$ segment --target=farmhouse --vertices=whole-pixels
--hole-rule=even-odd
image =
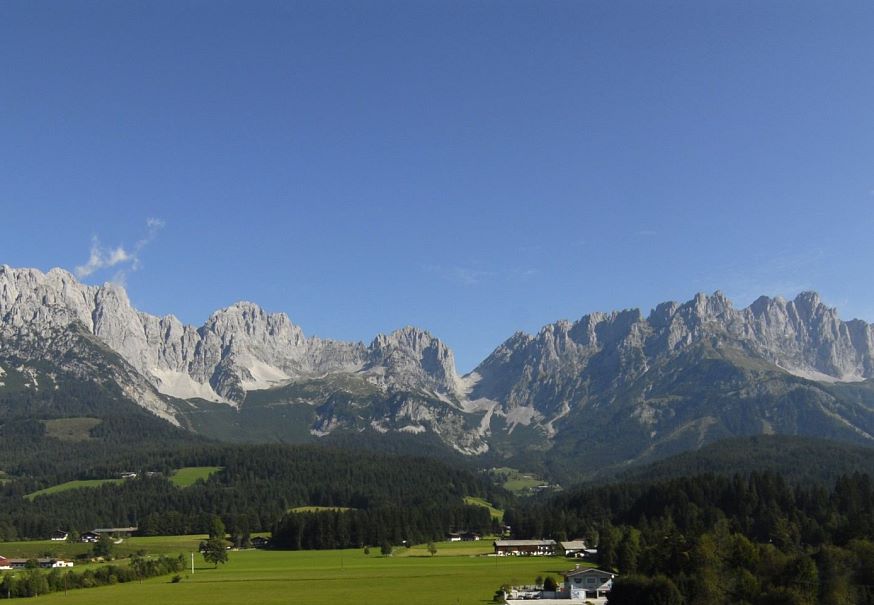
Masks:
[[[447,539],[449,542],[466,541],[477,541],[481,539],[480,533],[473,532],[451,532],[447,535]]]
[[[251,543],[254,548],[263,548],[268,547],[270,543],[269,539],[259,536],[257,536],[251,539]]]
[[[557,545],[555,540],[498,540],[493,543],[495,554],[499,556],[512,555],[551,555],[555,554]]]
[[[511,605],[519,605],[533,599],[544,605],[570,605],[575,603],[604,604],[611,589],[616,574],[593,568],[581,568],[578,564],[575,569],[563,574],[565,579],[563,584],[555,592],[545,591],[540,587],[535,586],[519,587],[513,587],[507,595],[507,603]]]
[[[573,540],[571,541],[565,541],[559,542],[559,552],[563,552],[566,557],[580,557],[585,553],[586,545],[584,540]]]
[[[69,536],[69,532],[61,530],[57,530],[50,535],[50,540],[55,541],[66,541]]]
[[[8,567],[10,569],[27,569],[29,561],[36,561],[37,566],[40,568],[57,568],[72,567],[75,565],[72,561],[50,558],[41,558],[37,559],[7,559]]]
[[[577,568],[564,574],[565,579],[563,592],[568,594],[568,598],[582,600],[588,598],[600,598],[606,596],[611,589],[615,575],[614,573],[592,568],[580,568],[578,565]]]
[[[95,543],[99,541],[100,537],[98,533],[92,531],[90,532],[85,532],[80,535],[80,542],[87,543]]]
[[[12,569],[11,565],[6,557],[0,556],[0,570],[7,570]]]

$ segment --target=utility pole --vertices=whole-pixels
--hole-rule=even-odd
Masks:
[[[194,561],[194,554],[192,551],[191,556],[191,570],[192,576],[195,572]]]

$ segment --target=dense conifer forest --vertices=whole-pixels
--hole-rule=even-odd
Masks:
[[[121,470],[139,472],[140,476],[123,482],[23,499],[24,495],[70,477],[71,468],[61,472],[47,459],[45,473],[20,478],[16,473],[37,472],[41,465],[33,461],[11,468],[10,478],[0,489],[0,539],[43,538],[59,528],[83,531],[99,526],[138,526],[142,535],[175,534],[206,532],[211,515],[220,515],[231,530],[239,527],[249,531],[270,531],[291,508],[301,506],[343,507],[357,510],[359,515],[395,509],[399,524],[409,523],[409,511],[422,511],[421,516],[429,516],[437,506],[455,510],[452,515],[468,516],[472,520],[481,520],[482,507],[465,507],[463,496],[476,496],[504,503],[509,495],[489,484],[485,477],[434,460],[309,446],[221,446],[213,444],[169,450],[138,450],[80,469],[76,479],[113,477]],[[173,469],[188,466],[220,466],[222,470],[206,480],[184,488],[176,487],[168,479]],[[488,519],[476,527],[488,529]],[[429,531],[428,539],[440,537]],[[144,476],[144,471],[160,474]],[[380,512],[383,524],[387,516]]]
[[[727,604],[823,604],[874,603],[874,483],[868,475],[856,474],[840,477],[831,488],[810,484],[791,484],[777,474],[767,472],[733,477],[706,475],[666,480],[655,483],[628,483],[574,490],[543,502],[506,511],[505,519],[518,537],[547,536],[559,539],[583,537],[598,545],[598,565],[621,573],[610,599],[611,605],[650,603]]]

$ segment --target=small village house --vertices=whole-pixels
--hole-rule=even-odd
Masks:
[[[578,566],[573,570],[565,573],[564,592],[568,594],[568,598],[575,600],[583,600],[589,598],[601,598],[607,596],[612,587],[613,581],[616,574],[598,569],[592,568],[582,568]]]
[[[586,547],[585,541],[578,539],[576,540],[559,542],[559,552],[563,554],[567,557],[580,557],[584,554]]]
[[[495,555],[502,556],[512,555],[517,556],[527,555],[532,556],[536,556],[555,555],[557,544],[555,540],[498,540],[493,543]]]

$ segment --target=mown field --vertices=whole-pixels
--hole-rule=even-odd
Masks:
[[[75,480],[56,485],[27,494],[25,497],[32,500],[38,496],[58,493],[74,489],[95,488],[107,484],[120,484],[125,480],[120,478],[111,478],[109,479],[79,480]]]
[[[206,535],[135,537],[123,539],[120,543],[113,545],[115,556],[123,558],[143,551],[151,555],[174,555],[196,551],[200,542],[207,539]],[[61,541],[40,540],[31,541],[0,542],[0,555],[10,558],[35,558],[43,556],[53,556],[66,559],[73,559],[78,555],[88,553],[94,548],[92,544],[76,542],[72,543]]]
[[[207,480],[213,474],[222,470],[223,467],[209,466],[207,467],[185,467],[178,469],[171,475],[170,479],[173,484],[179,487],[188,487],[200,480]]]
[[[401,549],[392,557],[382,557],[375,547],[368,556],[361,550],[309,551],[231,551],[229,564],[214,569],[197,556],[195,573],[185,572],[180,583],[174,583],[166,576],[145,581],[41,596],[43,600],[74,604],[119,605],[149,602],[182,605],[202,605],[243,604],[276,605],[282,604],[313,605],[348,603],[359,605],[404,605],[485,604],[490,602],[495,590],[503,583],[531,583],[537,575],[558,575],[573,567],[573,563],[560,558],[488,557],[483,555],[491,551],[491,542],[485,541],[477,543],[438,543],[436,556],[430,556],[424,546]],[[141,540],[151,540],[151,546],[169,547],[168,538],[131,539],[132,546]],[[185,537],[185,545],[198,543],[200,537]]]
[[[38,496],[53,494],[75,489],[95,488],[108,484],[122,484],[126,479],[118,478],[108,478],[104,479],[75,480],[48,487],[26,495],[25,497],[32,500]],[[212,475],[221,471],[223,467],[213,466],[203,467],[185,467],[177,469],[170,475],[169,479],[175,486],[183,488],[192,486],[199,480],[205,481]]]

